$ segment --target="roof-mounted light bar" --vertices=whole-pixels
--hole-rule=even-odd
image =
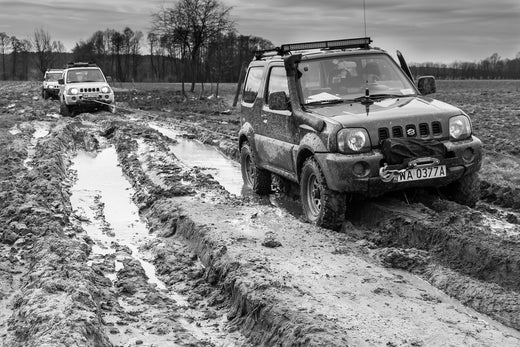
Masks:
[[[280,55],[282,56],[292,51],[297,51],[319,49],[347,49],[352,48],[369,49],[372,41],[370,37],[363,37],[361,38],[343,39],[339,40],[323,41],[288,44],[283,44],[282,46],[266,50],[257,51],[254,53],[256,61],[266,57]]]
[[[94,63],[90,62],[71,62],[67,63],[67,68],[78,67],[96,67],[98,66]]]
[[[305,43],[285,44],[280,47],[282,55],[288,52],[293,51],[301,50],[322,49],[340,49],[355,48],[368,49],[370,44],[373,41],[368,37],[361,38],[345,39],[338,40],[309,42]]]

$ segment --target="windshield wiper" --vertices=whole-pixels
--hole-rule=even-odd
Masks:
[[[342,99],[331,99],[329,100],[319,100],[306,103],[304,104],[307,106],[321,105],[330,104],[335,104],[342,103],[345,101]]]
[[[404,97],[414,96],[414,94],[408,94],[404,95],[400,94],[372,94],[368,97],[375,99],[393,98],[397,98]]]

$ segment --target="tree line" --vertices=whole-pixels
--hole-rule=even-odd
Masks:
[[[417,64],[411,64],[412,73],[416,76],[432,75],[439,79],[520,79],[520,51],[514,59],[502,59],[497,53],[493,53],[491,56],[476,62],[454,62],[450,64],[434,63],[430,62]]]
[[[69,61],[85,61],[97,63],[105,73],[117,81],[174,82],[182,82],[184,93],[184,83],[188,82],[192,92],[196,83],[212,82],[217,84],[221,82],[237,82],[244,64],[250,61],[255,51],[274,47],[270,41],[260,37],[238,34],[231,16],[232,8],[226,6],[219,0],[179,0],[171,7],[162,7],[152,14],[150,32],[135,31],[128,27],[121,31],[110,29],[96,31],[86,40],[77,42],[71,52],[66,52],[62,43],[53,39],[43,28],[36,29],[30,38],[22,39],[0,32],[0,51],[2,62],[0,73],[0,80],[16,80],[41,79],[45,71],[50,68],[63,68]],[[450,64],[432,63],[420,63],[410,64],[413,75],[433,75],[441,79],[520,79],[520,53],[513,59],[503,59],[496,53],[478,62],[455,62]]]

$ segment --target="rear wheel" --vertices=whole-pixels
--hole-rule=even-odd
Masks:
[[[244,183],[256,193],[260,195],[268,195],[271,191],[271,174],[267,171],[256,167],[252,157],[252,153],[250,147],[248,143],[244,143],[240,151],[240,160],[242,176]]]
[[[445,190],[449,198],[458,203],[466,205],[470,207],[474,207],[479,199],[480,193],[480,180],[477,172],[461,177],[458,181],[454,182],[446,187]]]
[[[304,215],[310,222],[323,227],[335,230],[339,230],[344,220],[346,208],[346,195],[329,189],[322,171],[315,159],[311,157],[304,162],[302,170],[300,185],[300,191]]]

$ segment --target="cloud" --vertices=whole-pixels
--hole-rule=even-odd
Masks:
[[[367,34],[374,39],[374,44],[390,50],[398,49],[409,52],[410,61],[430,61],[479,60],[497,51],[502,57],[514,57],[520,49],[517,37],[520,30],[520,2],[516,0],[434,0],[366,0]],[[43,28],[49,32],[53,39],[62,41],[69,50],[80,40],[86,40],[96,31],[108,28],[122,30],[127,26],[133,30],[147,32],[151,26],[151,13],[156,12],[160,6],[171,7],[175,2],[162,0],[143,1],[139,0],[92,0],[81,2],[68,0],[14,1],[0,0],[0,30],[22,38],[31,36],[36,28]],[[224,0],[224,4],[233,7],[232,13],[241,34],[260,36],[277,44],[364,36],[363,0],[331,0],[320,2],[313,0],[266,0],[260,1]]]

